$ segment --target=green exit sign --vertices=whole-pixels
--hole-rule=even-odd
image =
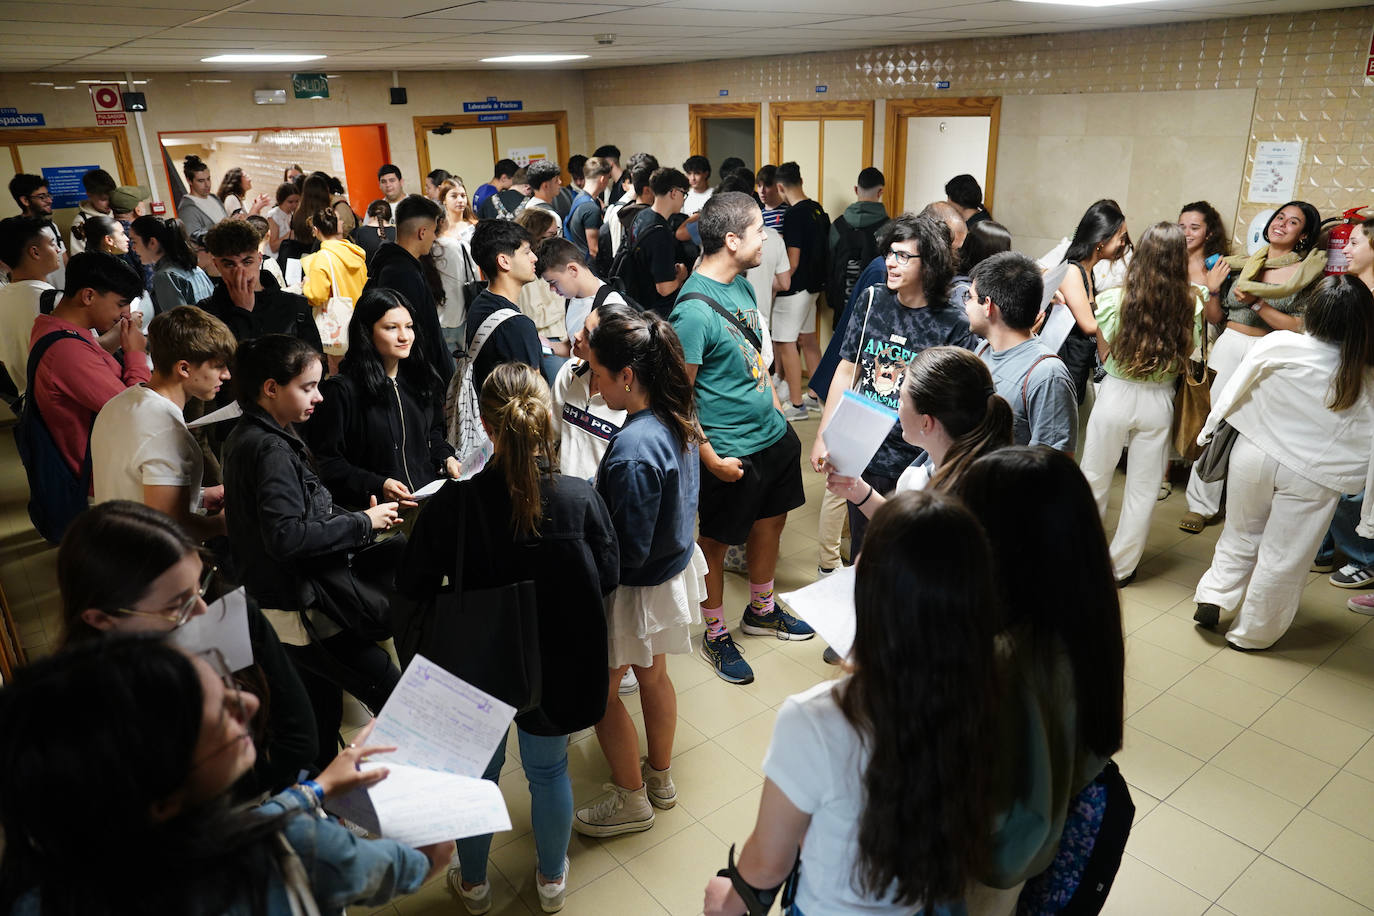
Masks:
[[[329,97],[328,80],[326,74],[320,73],[299,73],[292,75],[292,82],[294,97],[298,99],[316,99]]]

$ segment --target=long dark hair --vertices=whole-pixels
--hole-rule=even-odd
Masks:
[[[1110,343],[1112,356],[1123,376],[1141,378],[1163,371],[1173,371],[1180,367],[1194,346],[1195,311],[1196,298],[1188,277],[1188,255],[1183,231],[1176,222],[1161,221],[1145,231],[1128,267],[1122,291],[1117,335]]]
[[[239,167],[232,167],[226,173],[219,187],[217,195],[222,203],[226,197],[231,195],[239,197],[241,201],[245,192],[243,179],[245,171]]]
[[[43,912],[99,915],[134,912],[203,914],[220,913],[233,901],[250,901],[255,912],[265,911],[268,877],[276,870],[272,841],[285,817],[264,817],[254,809],[230,809],[225,795],[163,821],[154,816],[155,805],[174,796],[187,783],[201,729],[204,695],[199,675],[190,658],[156,638],[116,636],[79,645],[24,668],[0,694],[0,731],[13,737],[0,746],[0,820],[7,843],[0,869],[0,911],[13,912],[17,900],[31,891],[40,897]],[[72,877],[73,861],[83,861],[80,878]]]
[[[1206,230],[1203,245],[1203,256],[1217,255],[1226,256],[1230,254],[1231,246],[1221,217],[1218,211],[1207,201],[1196,201],[1184,205],[1180,211],[1180,219],[1184,213],[1195,212],[1202,216]]]
[[[906,214],[890,221],[879,233],[877,239],[880,251],[886,256],[893,242],[916,240],[920,260],[922,289],[928,305],[937,307],[946,303],[949,285],[956,273],[950,233],[943,222],[930,217]]]
[[[1304,218],[1304,224],[1302,234],[1294,246],[1294,253],[1304,254],[1312,249],[1317,243],[1321,234],[1321,216],[1316,207],[1306,201],[1294,200],[1286,203],[1277,208],[1265,226],[1262,235],[1263,239],[1268,243],[1268,233],[1270,226],[1284,208],[1292,206],[1300,210]]]
[[[865,803],[859,820],[855,886],[867,895],[882,896],[890,890],[903,905],[933,905],[961,898],[985,859],[990,828],[990,784],[996,756],[994,715],[1001,695],[994,640],[999,627],[987,541],[974,516],[952,498],[928,490],[904,493],[888,500],[873,516],[856,569],[855,592],[856,629],[851,656],[854,674],[834,688],[838,705],[870,754],[863,776]]]
[[[678,337],[670,324],[651,312],[640,312],[622,303],[606,303],[598,309],[599,325],[588,334],[588,344],[599,363],[614,373],[630,367],[649,395],[650,409],[671,432],[681,450],[697,439],[692,385],[687,378],[683,350]]]
[[[1065,260],[1072,262],[1083,262],[1093,255],[1098,245],[1103,244],[1113,237],[1125,221],[1125,217],[1116,201],[1109,199],[1101,199],[1092,204],[1081,217],[1065,255]]]
[[[156,216],[144,215],[133,220],[129,230],[144,240],[156,240],[162,248],[163,256],[177,266],[189,271],[199,266],[196,254],[190,245],[184,225],[180,220],[173,218],[164,219]]]
[[[930,481],[930,488],[943,489],[951,488],[972,462],[985,453],[1011,445],[1013,416],[1010,405],[996,393],[987,365],[967,350],[950,345],[926,348],[910,362],[905,371],[902,396],[908,398],[917,412],[936,417],[952,440],[942,463],[935,471]]]
[[[973,462],[955,489],[983,525],[993,550],[993,563],[1008,627],[1015,637],[1017,650],[1044,672],[1054,671],[1058,652],[1065,651],[1073,667],[1080,743],[1105,758],[1122,748],[1124,708],[1124,647],[1120,604],[1107,541],[1091,490],[1074,460],[1044,445],[1003,448]],[[1053,588],[1026,588],[1024,584],[1042,579],[1046,569],[1073,570],[1071,575],[1057,576]],[[865,558],[872,543],[865,538]]]
[[[260,409],[258,402],[264,383],[270,379],[284,385],[305,371],[312,362],[322,362],[322,355],[302,339],[284,334],[268,334],[257,338],[241,342],[236,349],[233,371],[237,400],[244,409]]]
[[[63,644],[70,644],[103,634],[91,628],[80,616],[86,609],[97,609],[114,616],[138,603],[158,577],[199,548],[170,517],[141,503],[115,499],[92,507],[74,519],[63,538],[57,556],[57,576],[63,610]]]
[[[995,221],[988,219],[977,222],[969,229],[958,254],[959,272],[964,275],[969,275],[975,266],[994,254],[1012,250],[1012,236],[1006,227]]]
[[[490,429],[494,448],[491,463],[500,469],[505,478],[512,502],[511,529],[518,536],[537,536],[543,512],[541,482],[557,471],[556,453],[554,449],[551,393],[540,372],[525,363],[499,363],[485,379],[480,394],[480,417]]]
[[[1366,383],[1369,367],[1374,364],[1374,297],[1361,279],[1351,273],[1321,278],[1305,295],[1304,328],[1309,336],[1340,346],[1340,362],[1326,406],[1333,411],[1347,410],[1357,402]]]
[[[290,223],[294,238],[304,244],[308,244],[312,238],[311,231],[311,218],[319,209],[332,208],[332,199],[328,174],[317,171],[306,176],[301,187],[301,200],[296,210],[292,215]]]
[[[348,349],[339,367],[341,374],[354,380],[369,399],[376,399],[389,396],[389,386],[384,367],[373,338],[374,327],[388,311],[398,308],[404,309],[413,321],[413,342],[409,356],[399,362],[398,377],[406,383],[421,403],[427,402],[440,386],[440,379],[428,360],[423,329],[413,307],[401,293],[387,288],[374,288],[364,292],[357,302],[348,327]]]

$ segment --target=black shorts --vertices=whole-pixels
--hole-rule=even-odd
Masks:
[[[726,483],[704,468],[701,472],[699,508],[699,531],[702,536],[727,544],[744,544],[755,521],[782,515],[805,504],[801,467],[801,444],[795,431],[789,423],[784,436],[771,445],[742,459],[744,474],[738,481]]]

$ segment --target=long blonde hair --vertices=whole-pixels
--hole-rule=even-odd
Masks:
[[[537,536],[542,515],[541,478],[550,477],[558,470],[553,438],[552,399],[548,385],[538,371],[525,363],[504,363],[496,366],[483,383],[480,398],[480,416],[487,426],[494,445],[492,461],[505,476],[512,500],[512,528],[518,536]]]

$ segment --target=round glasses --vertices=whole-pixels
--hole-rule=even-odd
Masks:
[[[172,623],[172,629],[179,628],[192,618],[197,603],[203,599],[217,570],[217,566],[211,565],[204,569],[197,589],[184,601],[178,606],[158,611],[141,611],[125,608],[117,608],[117,613],[128,615],[154,618]]]
[[[898,266],[905,266],[911,259],[920,259],[920,255],[894,249],[889,249],[885,255],[885,259],[894,259]]]

